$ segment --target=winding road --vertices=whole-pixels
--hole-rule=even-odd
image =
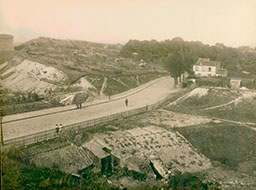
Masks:
[[[173,78],[169,77],[162,77],[133,89],[123,93],[117,95],[111,96],[110,101],[107,96],[106,99],[98,100],[90,104],[84,105],[85,107],[82,109],[74,109],[74,105],[31,112],[7,116],[4,117],[2,123],[4,140],[9,140],[15,138],[24,136],[36,133],[55,128],[55,124],[62,124],[63,126],[81,122],[88,120],[93,119],[138,108],[151,104],[153,104],[163,99],[173,92],[178,91],[174,87],[174,82]],[[128,96],[129,103],[126,108],[124,100]]]

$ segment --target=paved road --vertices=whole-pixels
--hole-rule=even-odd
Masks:
[[[55,125],[61,123],[63,126],[101,117],[142,107],[146,105],[155,103],[169,95],[169,94],[178,90],[173,90],[174,80],[170,77],[163,77],[147,84],[112,97],[111,98],[112,101],[100,100],[105,103],[94,105],[77,110],[72,109],[74,106],[65,107],[49,109],[26,113],[7,116],[3,118],[3,132],[4,140],[7,140],[51,129],[55,128]],[[129,104],[128,107],[125,106],[124,97],[128,95]],[[62,112],[52,114],[57,111],[64,111]],[[38,116],[42,114],[46,114],[43,116]],[[17,119],[21,119],[17,121]]]

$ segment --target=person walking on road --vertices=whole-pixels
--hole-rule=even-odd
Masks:
[[[60,124],[59,127],[59,133],[63,132],[62,131],[62,124]]]
[[[128,105],[128,99],[126,97],[125,102],[126,108]]]
[[[56,132],[58,136],[60,128],[59,127],[57,123],[56,126]]]

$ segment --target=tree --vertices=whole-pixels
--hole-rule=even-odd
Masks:
[[[72,103],[75,104],[76,104],[77,108],[80,108],[81,110],[82,106],[82,102],[83,104],[89,97],[89,95],[85,93],[79,93],[75,95]]]
[[[169,189],[173,190],[182,189],[199,190],[197,189],[203,190],[207,190],[208,188],[206,183],[203,183],[201,178],[194,174],[190,173],[182,173],[178,171],[175,171],[175,175],[173,176],[169,176]],[[213,188],[217,190],[219,188]]]
[[[184,58],[182,54],[178,51],[174,51],[173,53],[168,55],[166,59],[166,66],[167,66],[169,71],[170,71],[171,76],[174,78],[175,82],[175,84],[177,84],[177,80],[184,71]]]

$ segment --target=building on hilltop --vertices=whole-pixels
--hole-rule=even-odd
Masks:
[[[0,51],[13,51],[14,49],[13,41],[13,37],[12,35],[4,34],[0,34]]]
[[[221,63],[218,61],[212,61],[208,58],[199,58],[195,65],[193,65],[193,70],[196,76],[200,76],[198,77],[205,76],[217,76],[226,77],[227,75],[227,70],[223,68],[221,68]]]

